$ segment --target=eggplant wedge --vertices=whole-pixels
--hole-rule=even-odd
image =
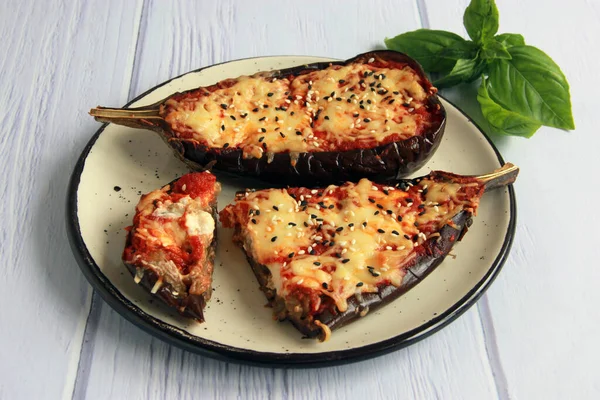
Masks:
[[[175,94],[150,106],[130,109],[95,108],[89,112],[96,120],[156,131],[173,149],[178,157],[196,170],[214,169],[282,184],[308,185],[338,183],[366,178],[379,181],[393,180],[417,170],[431,157],[439,144],[445,128],[446,114],[434,88],[417,62],[404,54],[392,51],[373,51],[342,62],[323,62],[220,81],[213,85]]]
[[[124,263],[136,282],[170,306],[176,308],[181,315],[204,322],[203,310],[212,293],[212,276],[217,239],[216,232],[217,204],[216,198],[221,188],[214,175],[208,172],[198,172],[185,175],[160,189],[143,195],[137,206],[132,226],[128,228],[126,244],[122,257]]]
[[[398,298],[420,282],[442,262],[453,246],[467,231],[484,192],[512,183],[518,174],[518,168],[507,163],[503,168],[484,176],[462,176],[436,170],[426,176],[386,186],[363,179],[358,182],[316,189],[294,188],[238,192],[234,203],[221,210],[220,219],[225,227],[234,228],[234,242],[242,248],[278,320],[290,320],[306,337],[328,340],[333,330],[358,319]]]

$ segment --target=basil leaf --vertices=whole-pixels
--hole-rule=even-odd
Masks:
[[[450,59],[454,60],[465,59],[472,59],[476,57],[478,49],[478,46],[474,42],[470,41],[462,40],[464,41],[459,41],[446,48],[439,53],[441,57]]]
[[[521,114],[545,125],[563,129],[574,129],[574,122],[572,117],[570,96],[568,83],[564,75],[556,63],[542,51],[532,46],[515,46],[508,49],[513,59],[508,60],[496,59],[489,66],[489,95],[504,108]]]
[[[512,57],[508,51],[505,45],[493,39],[491,41],[485,42],[480,53],[480,57],[485,60],[502,59],[511,59]]]
[[[507,33],[504,34],[496,35],[495,40],[501,43],[508,48],[508,47],[519,46],[523,46],[525,45],[525,41],[523,36],[519,34]]]
[[[472,59],[461,59],[456,62],[456,64],[449,74],[438,80],[433,83],[437,88],[445,88],[453,86],[462,82],[465,82],[472,78],[472,76],[476,73],[478,64],[477,58]]]
[[[483,79],[479,88],[477,98],[483,115],[489,123],[492,129],[498,133],[526,137],[530,137],[541,127],[541,123],[504,108],[490,98],[487,88],[487,80]]]
[[[463,18],[464,25],[471,39],[480,44],[492,38],[497,33],[499,25],[499,14],[494,0],[472,0],[468,7],[466,9]]]
[[[451,47],[457,43],[466,42],[462,37],[450,32],[438,30],[419,29],[418,30],[401,34],[393,38],[386,38],[385,43],[388,49],[402,52],[417,60],[427,72],[447,72],[451,70],[456,63],[454,59],[443,57],[439,54],[446,49]]]

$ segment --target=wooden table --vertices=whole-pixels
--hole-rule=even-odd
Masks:
[[[592,0],[498,1],[502,32],[521,32],[529,43],[542,48],[556,60],[570,81],[577,130],[569,133],[544,127],[530,140],[505,136],[494,140],[506,159],[523,168],[516,186],[519,216],[517,235],[511,254],[499,278],[477,305],[447,328],[418,344],[379,358],[338,367],[301,370],[268,369],[226,363],[191,354],[157,340],[123,319],[95,295],[76,265],[66,239],[64,210],[67,182],[78,155],[99,125],[86,112],[98,104],[122,104],[158,83],[192,69],[232,59],[266,55],[299,54],[345,58],[381,46],[384,38],[421,27],[451,30],[466,36],[461,19],[468,0],[294,1],[257,0],[251,1],[59,1],[7,0],[0,5],[0,163],[4,189],[0,195],[0,244],[0,399],[77,399],[280,398],[535,399],[600,399],[600,297],[598,179],[600,141],[597,105],[600,26],[600,2]],[[442,92],[478,121],[482,119],[474,96],[476,85]]]

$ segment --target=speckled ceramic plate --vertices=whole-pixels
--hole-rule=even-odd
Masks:
[[[435,332],[452,321],[474,304],[498,274],[511,245],[516,219],[515,199],[512,187],[485,194],[475,222],[463,240],[451,251],[456,257],[449,257],[426,279],[407,294],[376,312],[333,333],[332,338],[324,343],[305,339],[288,323],[274,322],[263,294],[241,251],[231,243],[231,230],[219,228],[219,244],[215,266],[213,296],[205,312],[206,322],[202,324],[182,318],[137,286],[121,262],[126,226],[130,225],[140,195],[160,187],[188,170],[155,133],[109,124],[101,127],[85,148],[73,173],[68,195],[68,233],[74,253],[86,277],[106,302],[126,318],[157,337],[189,350],[221,358],[272,365],[312,366],[353,361],[382,354],[411,344]],[[432,168],[463,174],[478,174],[490,172],[503,164],[501,156],[486,136],[460,110],[443,100],[447,113],[447,126],[443,141],[431,161],[414,176],[427,174]],[[153,88],[129,104],[133,107],[151,104],[177,91],[208,85],[223,79],[265,70],[276,69],[325,60],[317,57],[284,56],[239,60],[213,66],[183,75]],[[219,201],[220,209],[233,200],[234,192],[244,186],[230,180],[224,182]]]

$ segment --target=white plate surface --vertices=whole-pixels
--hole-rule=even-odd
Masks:
[[[206,322],[201,324],[182,318],[137,286],[121,262],[127,226],[131,224],[135,206],[141,194],[156,189],[188,171],[185,165],[174,157],[171,151],[155,133],[108,124],[83,154],[72,183],[70,225],[72,244],[87,277],[109,303],[125,316],[152,333],[189,349],[253,361],[271,361],[289,363],[319,363],[362,358],[411,343],[446,324],[472,304],[496,275],[509,248],[514,224],[514,198],[507,188],[485,194],[474,223],[465,237],[452,251],[453,257],[449,257],[426,279],[407,294],[378,311],[337,331],[324,343],[305,339],[288,323],[274,322],[254,276],[241,251],[232,244],[230,230],[219,227],[219,244],[215,266],[213,296],[205,312]],[[462,174],[480,174],[490,172],[500,166],[499,156],[484,134],[455,107],[442,99],[447,112],[447,126],[441,145],[430,162],[413,176],[426,175],[432,168]],[[160,100],[175,92],[212,84],[222,79],[325,60],[313,57],[286,56],[239,60],[188,73],[150,91],[133,103],[131,107],[147,105]],[[235,192],[243,187],[225,183],[219,199],[219,210],[231,202]]]

